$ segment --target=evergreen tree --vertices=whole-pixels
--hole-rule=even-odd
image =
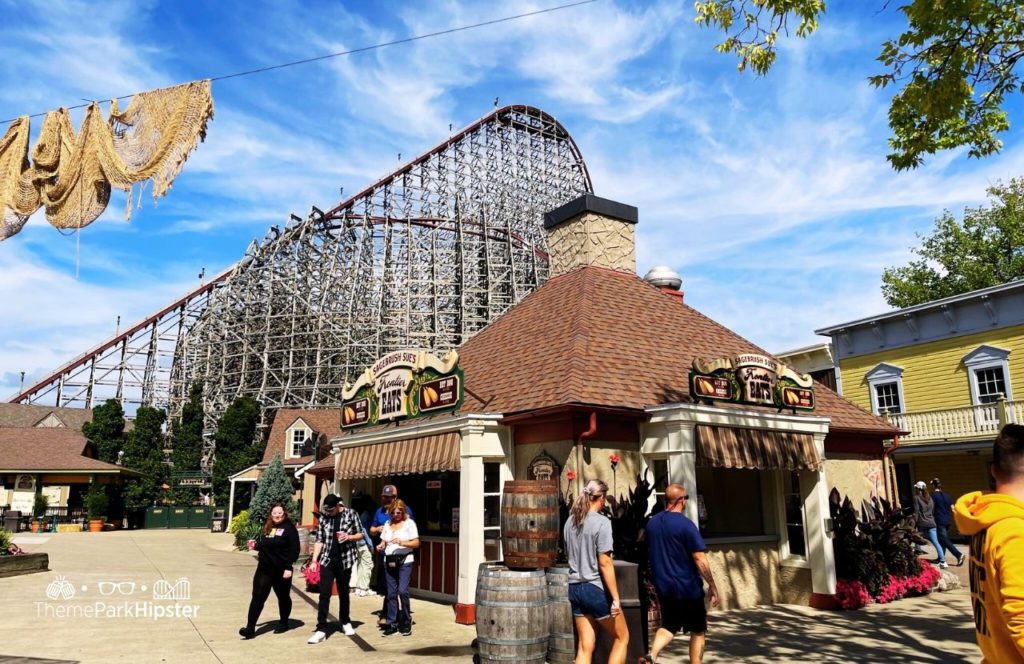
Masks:
[[[103,404],[93,408],[92,421],[83,424],[82,432],[85,437],[96,445],[99,459],[104,462],[113,463],[117,462],[118,452],[122,450],[124,442],[124,412],[120,403],[114,399],[109,399]]]
[[[215,442],[215,461],[213,467],[213,489],[218,504],[223,505],[228,503],[230,489],[228,477],[254,464],[261,458],[262,446],[256,439],[256,428],[260,415],[260,406],[256,401],[248,397],[239,397],[228,407],[218,423],[214,438]]]
[[[270,512],[274,503],[281,503],[293,520],[297,519],[296,510],[297,506],[293,498],[294,488],[290,479],[284,468],[280,455],[276,455],[265,471],[260,475],[257,490],[249,506],[249,517],[253,522],[263,524]]]
[[[180,419],[175,420],[172,426],[172,464],[175,472],[192,472],[200,470],[203,446],[203,430],[204,410],[202,400],[202,384],[198,382],[191,386],[188,400],[183,408]],[[195,488],[175,488],[172,492],[172,500],[177,503],[187,504],[192,502],[195,497]]]
[[[131,477],[126,480],[124,488],[124,503],[129,508],[138,508],[150,506],[161,495],[162,485],[167,478],[167,468],[163,461],[164,436],[162,427],[167,415],[161,410],[149,407],[140,407],[136,414],[133,430],[125,437],[123,462],[123,466],[142,473],[142,477]]]

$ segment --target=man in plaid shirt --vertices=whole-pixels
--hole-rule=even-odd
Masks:
[[[329,493],[323,501],[323,508],[316,531],[312,559],[320,568],[318,618],[316,630],[307,642],[311,644],[321,643],[326,637],[328,628],[327,622],[333,582],[337,582],[339,602],[339,619],[343,632],[350,637],[356,633],[350,622],[349,583],[352,569],[358,557],[357,547],[364,536],[357,512],[345,507],[339,497]]]

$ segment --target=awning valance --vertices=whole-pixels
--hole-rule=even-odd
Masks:
[[[389,442],[371,444],[341,449],[337,479],[351,479],[420,473],[436,471],[460,471],[460,434],[455,432],[434,435]]]
[[[794,470],[820,470],[821,462],[811,434],[804,433],[697,425],[695,431],[697,438],[697,465],[726,468],[781,469]]]

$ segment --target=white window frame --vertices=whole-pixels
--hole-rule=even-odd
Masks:
[[[895,383],[899,400],[901,413],[906,413],[908,409],[903,390],[902,377],[904,369],[895,365],[885,363],[881,363],[864,375],[869,387],[870,399],[872,412],[881,415],[879,407],[876,387],[887,384]]]
[[[286,444],[286,458],[302,458],[301,449],[299,454],[294,453],[296,444],[295,438],[295,434],[301,431],[304,437],[300,445],[303,446],[311,439],[311,433],[310,429],[302,424],[297,424],[288,429]]]
[[[968,372],[971,401],[972,405],[981,405],[977,376],[978,372],[986,369],[1001,368],[1006,391],[1004,398],[1008,401],[1013,400],[1008,358],[1011,350],[987,345],[982,345],[961,358]]]
[[[512,478],[505,459],[500,457],[493,458],[483,458],[483,464],[493,464],[498,465],[499,470],[498,483],[498,488],[496,492],[487,492],[485,488],[481,502],[481,510],[483,511],[486,504],[486,498],[490,496],[497,496],[499,508],[499,526],[486,526],[482,529],[484,542],[489,539],[496,539],[498,543],[498,556],[496,561],[503,561],[503,553],[501,533],[501,522],[500,511],[501,507],[504,483]],[[486,470],[484,476],[486,479]]]
[[[657,478],[655,472],[654,464],[660,461],[664,461],[666,465],[666,478],[667,484],[672,484],[672,478],[671,474],[672,466],[672,454],[654,454],[652,455],[644,455],[645,470],[649,473],[648,478],[651,483],[652,492],[649,499],[648,512],[654,509],[660,499],[662,507],[665,507],[664,496],[664,491],[657,490]],[[688,491],[693,491],[694,495],[693,500],[697,501],[695,488],[686,487]]]
[[[785,498],[789,491],[790,470],[780,469],[771,474],[772,480],[775,484],[777,531],[778,529],[780,565],[784,566],[810,569],[810,562],[807,555],[792,554],[787,524]],[[803,493],[803,483],[796,472],[800,495],[803,526],[805,552],[811,548],[808,536],[808,522],[806,512],[806,504]]]

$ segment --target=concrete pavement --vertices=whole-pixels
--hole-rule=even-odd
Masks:
[[[365,657],[384,662],[438,662],[471,661],[475,628],[455,624],[451,606],[413,599],[415,626],[411,637],[381,637],[371,612],[379,607],[381,599],[352,597],[352,614],[358,637],[336,634],[320,645],[305,644],[315,624],[315,598],[302,591],[301,579],[293,587],[292,630],[279,636],[270,632],[276,624],[276,600],[270,595],[256,639],[241,641],[237,635],[248,606],[254,558],[230,549],[230,536],[202,531],[145,530],[99,533],[64,533],[19,537],[16,541],[28,551],[46,551],[50,557],[50,573],[0,579],[3,615],[0,663],[28,657],[80,662],[277,662]],[[706,662],[976,662],[981,658],[973,641],[968,593],[960,590],[852,612],[822,612],[795,606],[779,606],[712,615]],[[661,661],[670,664],[686,662],[686,637],[678,637]]]

